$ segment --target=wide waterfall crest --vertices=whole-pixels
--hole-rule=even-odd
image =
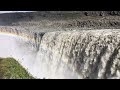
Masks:
[[[115,30],[108,29],[104,30],[92,30],[88,31],[84,30],[80,31],[69,31],[43,32],[35,32],[17,31],[17,29],[12,31],[11,29],[7,29],[3,30],[3,28],[0,32],[5,34],[6,32],[6,35],[10,34],[9,37],[12,34],[16,35],[15,37],[10,40],[9,39],[9,43],[13,43],[13,47],[14,52],[12,52],[10,44],[8,45],[6,50],[11,50],[11,52],[8,56],[6,52],[6,57],[11,56],[11,54],[16,59],[34,76],[38,78],[120,78],[120,71],[119,66],[120,66],[119,62],[120,56],[120,35],[119,30],[115,29]],[[5,44],[6,43],[2,44],[5,45]]]

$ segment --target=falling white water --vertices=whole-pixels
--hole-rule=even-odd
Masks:
[[[0,57],[12,57],[16,59],[21,65],[27,69],[27,71],[37,78],[49,78],[58,79],[56,78],[66,79],[71,78],[69,79],[80,78],[120,78],[120,71],[119,67],[120,65],[119,61],[120,59],[120,31],[118,30],[100,30],[82,31],[76,32],[78,31],[68,32],[50,32],[42,34],[43,33],[37,33],[27,32],[25,31],[17,33],[17,31],[11,29],[12,33],[8,31],[11,31],[6,29],[5,30],[3,29],[0,35]],[[5,33],[2,32],[4,31]]]
[[[52,58],[57,60],[55,60],[51,61],[50,56],[52,53],[47,50],[48,49],[40,46],[39,49],[40,47],[39,51],[36,51],[34,47],[32,46],[31,41],[20,38],[16,36],[10,36],[2,34],[0,34],[0,57],[12,57],[16,59],[21,65],[27,69],[29,73],[31,73],[34,77],[39,78],[51,78],[55,79],[59,78],[63,79],[61,78],[79,78],[75,72],[71,71],[71,69],[67,67],[67,65],[63,63],[63,62],[59,60],[59,63],[56,56],[55,54],[55,57]],[[54,62],[55,61],[57,62]]]

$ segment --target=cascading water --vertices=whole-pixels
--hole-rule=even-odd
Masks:
[[[85,31],[87,30],[77,31],[71,31],[67,32],[63,31],[49,32],[44,33],[42,32],[37,33],[33,32],[30,32],[5,29],[6,30],[1,30],[0,41],[0,50],[4,53],[0,53],[1,58],[2,57],[12,57],[19,61],[32,75],[38,78],[120,78],[120,71],[119,66],[120,66],[119,62],[120,58],[120,46],[119,42],[120,40],[120,36],[119,29],[114,30],[110,29],[102,30],[93,30]]]
[[[10,31],[12,32],[8,33],[9,32],[9,28],[7,32],[5,29],[5,32],[1,32],[0,37],[1,41],[0,42],[1,43],[0,48],[1,51],[4,51],[4,53],[1,53],[0,56],[3,57],[12,57],[19,61],[19,63],[25,67],[28,71],[29,72],[34,76],[38,78],[79,78],[79,74],[78,76],[77,73],[72,71],[60,58],[55,55],[55,52],[53,52],[42,45],[43,37],[44,33],[38,33],[40,34],[34,33],[30,36],[34,38],[25,37],[25,35],[23,33],[21,34],[16,33],[13,29],[14,32]],[[30,33],[27,34],[30,35]]]
[[[43,11],[39,12],[19,13],[12,13],[0,14],[0,57],[12,57],[16,59],[21,65],[27,69],[27,71],[37,78],[82,78],[86,79],[87,78],[91,79],[98,78],[96,79],[107,78],[120,78],[120,28],[120,11],[72,11],[68,12],[64,11]]]

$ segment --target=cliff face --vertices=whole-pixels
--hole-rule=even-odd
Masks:
[[[88,28],[92,29],[101,28],[120,28],[120,20],[119,22],[120,11],[39,11],[41,12],[36,12],[20,13],[10,13],[0,14],[0,25],[3,26],[19,26],[28,28],[28,26],[33,27],[35,26],[37,28],[50,28],[59,29],[61,28],[66,30],[68,28]]]
[[[12,56],[17,59],[26,68],[27,68],[30,73],[35,76],[39,78],[45,77],[46,78],[82,78],[86,79],[87,78],[91,79],[96,78],[100,78],[104,79],[109,78],[120,78],[120,66],[119,62],[120,58],[120,29],[115,29],[120,27],[119,26],[119,11],[113,12],[107,12],[102,11],[95,12],[89,11],[77,12],[51,12],[47,11],[49,12],[43,12],[41,13],[37,12],[29,14],[32,15],[37,15],[37,17],[33,17],[31,21],[29,19],[25,21],[22,19],[15,21],[13,26],[10,25],[5,27],[3,26],[0,27],[0,32],[9,33],[16,35],[17,37],[19,36],[23,37],[23,40],[21,44],[18,39],[18,43],[15,45],[19,44],[20,47],[17,46],[18,51],[22,51],[22,53],[15,52],[16,54]],[[30,52],[30,48],[27,48],[29,47],[34,48],[34,50]],[[73,24],[79,21],[82,23],[77,24]],[[27,46],[24,42],[28,42],[30,41]],[[30,21],[33,25],[32,27],[29,23]],[[24,41],[25,37],[29,41]],[[28,18],[26,13],[22,15],[24,15]],[[35,18],[39,19],[35,21]],[[19,54],[19,57],[15,56]],[[105,29],[105,28],[109,28],[110,29]],[[17,13],[21,15],[23,14]],[[15,16],[17,17],[16,13]],[[19,20],[19,25],[18,23]],[[83,28],[81,27],[84,26]],[[110,28],[115,28],[113,29]],[[24,48],[21,47],[23,46]]]

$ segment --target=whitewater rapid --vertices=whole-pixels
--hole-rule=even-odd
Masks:
[[[91,30],[73,31],[65,31],[45,32],[47,33],[41,32],[30,32],[17,30],[7,29],[2,29],[0,35],[0,57],[12,57],[16,59],[22,66],[26,68],[28,72],[37,78],[49,78],[58,79],[56,78],[64,79],[91,78],[120,78],[120,67],[119,69],[120,64],[119,59],[120,61],[120,30],[118,29]]]

